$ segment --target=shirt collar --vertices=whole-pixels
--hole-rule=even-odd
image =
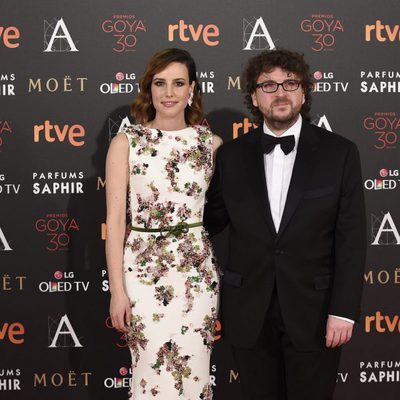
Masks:
[[[298,118],[294,125],[293,125],[279,137],[282,137],[292,135],[295,137],[295,145],[294,150],[298,149],[297,148],[298,143],[300,135],[300,133],[302,125],[302,118],[300,113],[298,117]],[[275,136],[278,136],[270,130],[264,120],[263,127],[263,132],[266,134],[277,137]]]

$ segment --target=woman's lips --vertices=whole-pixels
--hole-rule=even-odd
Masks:
[[[161,102],[162,105],[169,108],[174,106],[178,103],[174,101],[168,101],[166,102]]]

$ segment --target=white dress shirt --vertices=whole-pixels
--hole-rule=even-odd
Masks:
[[[286,131],[279,137],[294,135],[295,141],[295,145],[293,151],[286,155],[282,150],[280,145],[276,145],[274,149],[269,153],[264,155],[264,163],[269,203],[272,217],[276,232],[278,233],[284,209],[288,192],[297,151],[302,123],[302,118],[300,114],[297,121]],[[264,133],[276,137],[276,134],[272,132],[264,122],[263,127]],[[355,322],[347,318],[331,315],[329,315],[352,323]]]

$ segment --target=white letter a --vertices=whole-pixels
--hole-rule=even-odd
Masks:
[[[45,52],[49,52],[53,51],[52,49],[55,39],[65,39],[68,43],[70,47],[70,52],[75,52],[79,51],[76,47],[66,26],[62,18],[57,22],[47,47],[44,51]],[[63,34],[58,34],[61,29],[62,33]],[[64,51],[60,49],[58,50],[53,50],[56,51]],[[46,27],[45,29],[45,35],[46,33]]]

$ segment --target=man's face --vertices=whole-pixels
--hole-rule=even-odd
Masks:
[[[296,91],[285,91],[280,85],[275,93],[265,93],[259,86],[252,95],[253,105],[258,108],[263,115],[265,120],[268,124],[273,126],[277,125],[287,125],[289,126],[296,121],[302,106],[304,104],[305,98],[301,84]],[[288,80],[300,80],[296,74],[284,70],[279,67],[275,67],[271,72],[265,72],[261,73],[257,80],[257,84],[267,82],[274,82],[281,83]]]

